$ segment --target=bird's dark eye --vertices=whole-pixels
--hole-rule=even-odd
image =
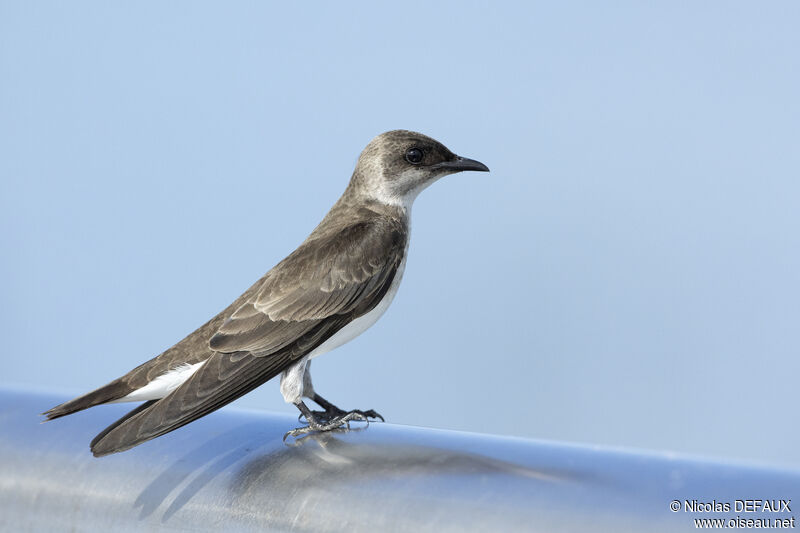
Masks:
[[[422,162],[424,155],[423,151],[418,148],[410,148],[406,153],[405,157],[408,162],[414,164],[418,164]]]

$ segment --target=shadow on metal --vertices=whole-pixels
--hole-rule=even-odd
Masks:
[[[0,389],[0,528],[4,531],[131,531],[154,530],[244,531],[614,531],[691,531],[696,518],[790,518],[792,513],[690,512],[684,508],[691,502],[733,502],[738,499],[786,500],[800,494],[800,472],[658,454],[381,424],[307,437],[284,443],[281,436],[298,423],[290,416],[223,410],[130,451],[98,459],[92,458],[87,444],[95,434],[126,411],[126,406],[107,406],[41,425],[37,414],[65,398]],[[669,508],[673,499],[681,503],[678,513]]]

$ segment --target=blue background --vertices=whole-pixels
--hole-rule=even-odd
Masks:
[[[0,260],[3,382],[80,393],[101,385],[167,348],[216,313],[303,240],[345,188],[360,149],[377,133],[398,127],[421,131],[490,166],[492,174],[467,173],[448,177],[424,192],[415,204],[411,250],[405,279],[393,306],[375,327],[348,345],[313,362],[316,389],[342,407],[376,408],[391,422],[525,436],[662,449],[800,466],[797,377],[800,366],[800,31],[800,3],[721,2],[648,4],[639,2],[443,3],[219,3],[3,2],[0,6]],[[241,406],[289,412],[273,381],[237,402]]]

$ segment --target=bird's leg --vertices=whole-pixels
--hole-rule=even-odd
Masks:
[[[346,412],[325,399],[315,392],[312,400],[320,406],[325,410],[325,414],[328,418],[341,415]]]
[[[315,392],[311,398],[313,401],[322,407],[325,411],[311,411],[317,420],[333,420],[334,418],[343,416],[349,413],[355,413],[367,418],[380,419],[381,421],[385,421],[383,417],[374,410],[357,410],[345,411],[325,399]],[[301,410],[301,414],[298,419],[305,417],[305,413]]]
[[[314,412],[309,409],[301,399],[293,404],[300,410],[302,415],[308,422],[308,426],[297,428],[288,432],[284,436],[284,440],[290,436],[294,437],[316,431],[320,432],[333,430],[345,426],[349,429],[349,422],[355,420],[369,422],[367,416],[356,411],[344,412],[329,419],[318,419]]]
[[[310,425],[311,422],[306,411],[310,412],[317,421],[332,422],[338,418],[342,418],[349,414],[360,415],[360,419],[378,419],[385,421],[381,415],[371,409],[366,411],[358,410],[345,411],[336,406],[319,395],[314,389],[310,373],[311,360],[305,360],[306,362],[302,367],[298,365],[295,367],[302,370],[302,387],[300,390],[300,394],[312,400],[324,409],[324,411],[311,411],[308,409],[305,410],[295,403],[302,413],[297,417],[300,422],[304,416]],[[290,397],[301,399],[289,394],[284,393],[284,398]],[[282,375],[282,388],[285,381]]]

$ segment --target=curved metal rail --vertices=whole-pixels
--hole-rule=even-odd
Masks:
[[[684,509],[685,504],[753,499],[785,500],[800,496],[800,472],[659,454],[372,423],[368,428],[318,435],[284,444],[281,436],[297,422],[291,416],[224,410],[122,454],[94,459],[87,448],[92,437],[131,406],[107,406],[41,425],[37,414],[66,398],[0,390],[0,531],[141,531],[146,530],[215,531],[590,531],[693,531],[695,518],[790,518],[793,513],[693,512]],[[669,510],[673,499],[681,502],[679,512]]]

